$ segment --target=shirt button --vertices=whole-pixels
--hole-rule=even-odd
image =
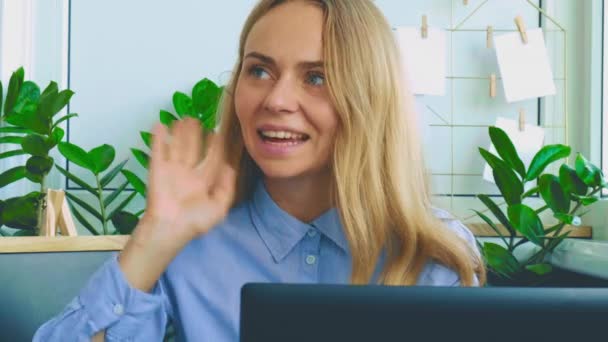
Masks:
[[[316,260],[316,257],[313,255],[308,255],[305,260],[308,265],[312,265],[315,264]]]
[[[121,316],[124,312],[124,307],[120,304],[115,304],[113,308],[114,315],[115,314]]]
[[[312,237],[316,236],[317,232],[315,229],[310,229],[309,231],[308,229],[307,235],[312,238]]]

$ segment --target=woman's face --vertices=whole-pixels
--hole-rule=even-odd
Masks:
[[[320,8],[302,1],[285,3],[271,10],[254,25],[246,41],[242,66],[235,93],[235,108],[241,126],[245,147],[253,159],[268,178],[288,178],[323,174],[328,172],[338,118],[330,99],[324,75],[322,56],[322,39],[323,13]]]

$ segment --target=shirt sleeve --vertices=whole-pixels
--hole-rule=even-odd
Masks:
[[[170,313],[168,302],[163,283],[162,277],[150,294],[129,286],[118,264],[116,253],[96,271],[76,298],[71,301],[61,313],[39,327],[32,341],[52,342],[57,341],[90,341],[92,336],[102,330],[106,330],[105,341],[162,341],[165,331],[165,327]]]

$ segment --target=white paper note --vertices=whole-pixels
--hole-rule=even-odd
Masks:
[[[526,124],[524,132],[519,130],[519,123],[518,121],[501,117],[498,117],[495,126],[504,130],[513,143],[517,152],[527,169],[536,153],[543,147],[544,137],[544,129],[538,126]],[[494,183],[493,175],[491,167],[486,162],[484,169],[483,178],[488,181]],[[498,154],[493,144],[488,151],[498,156]],[[532,186],[530,183],[528,187]]]
[[[436,28],[429,28],[427,38],[423,39],[421,33],[421,27],[401,27],[397,29],[396,34],[402,57],[402,63],[404,70],[404,77],[409,84],[411,92],[418,95],[445,95],[445,90],[446,66],[447,62],[446,51],[446,37],[444,31]]]
[[[555,85],[542,30],[540,29],[527,30],[528,43],[524,45],[519,32],[498,35],[494,37],[497,59],[507,102],[513,102],[555,94]]]

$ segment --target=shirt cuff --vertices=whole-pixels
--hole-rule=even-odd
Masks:
[[[137,317],[141,321],[148,317],[152,316],[154,312],[160,309],[162,305],[162,296],[160,286],[156,285],[152,293],[147,293],[133,287],[128,283],[118,263],[118,253],[116,253],[99,269],[94,273],[86,287],[81,292],[79,298],[84,310],[87,312],[92,326],[95,331],[106,329],[118,321],[125,316]]]

